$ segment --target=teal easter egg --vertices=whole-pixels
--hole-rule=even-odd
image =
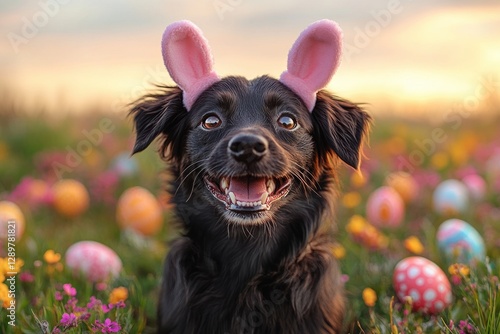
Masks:
[[[483,239],[479,233],[471,225],[460,219],[449,219],[441,224],[437,233],[437,241],[438,247],[450,263],[472,263],[476,261],[485,261],[485,247]]]
[[[114,159],[112,164],[113,168],[119,175],[124,176],[129,176],[133,175],[137,172],[138,168],[137,162],[134,158],[130,156],[130,153],[126,152],[119,155]]]
[[[468,189],[465,184],[457,180],[450,179],[440,183],[435,190],[433,194],[433,205],[435,210],[440,214],[449,215],[463,213],[467,210],[469,203]]]

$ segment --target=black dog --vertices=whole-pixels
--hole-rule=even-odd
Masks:
[[[144,150],[157,136],[161,141],[161,152],[175,178],[171,191],[184,235],[174,242],[166,260],[158,311],[159,333],[338,333],[342,330],[344,300],[337,263],[332,255],[333,208],[336,191],[336,171],[339,158],[354,168],[358,167],[361,144],[371,118],[355,104],[313,88],[313,102],[287,79],[285,73],[279,81],[265,75],[250,81],[240,77],[217,78],[211,70],[208,49],[198,29],[190,23],[183,21],[167,28],[163,44],[167,67],[179,87],[161,87],[158,93],[145,96],[132,110],[137,135],[134,153]],[[206,66],[201,76],[198,67],[189,74],[178,72],[192,65],[186,60],[176,69],[168,50],[182,55],[193,54],[193,45]],[[326,25],[329,30],[334,23],[320,20],[303,33],[290,53],[291,58],[299,45],[307,38],[324,43],[318,29]],[[337,64],[326,74],[328,81]],[[288,73],[294,72],[289,58]],[[203,83],[192,91],[196,80]],[[315,46],[309,44],[306,49],[314,51]]]

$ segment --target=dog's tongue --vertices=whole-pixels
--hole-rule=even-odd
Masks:
[[[234,193],[237,200],[241,201],[250,202],[255,202],[260,200],[264,192],[267,192],[266,178],[262,177],[234,177],[230,179],[229,191]]]

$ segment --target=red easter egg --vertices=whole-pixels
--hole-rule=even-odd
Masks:
[[[398,298],[403,302],[407,297],[411,297],[412,301],[413,310],[431,314],[436,314],[442,311],[452,303],[452,295],[450,283],[444,272],[435,263],[425,258],[416,256],[401,260],[396,266],[393,275],[393,283],[394,289]]]

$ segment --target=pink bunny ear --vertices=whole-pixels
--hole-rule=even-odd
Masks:
[[[335,22],[325,19],[313,23],[302,32],[290,50],[288,56],[287,70],[280,76],[280,81],[300,96],[303,101],[311,113],[316,103],[316,93],[325,86],[331,79],[337,68],[340,63],[342,44],[342,33],[340,28]]]
[[[191,22],[186,20],[173,23],[166,27],[162,40],[162,51],[164,63],[171,77],[183,91],[183,102],[188,111],[201,93],[214,83],[220,80],[218,76],[213,70],[213,61],[211,52],[207,41],[204,37],[201,30]]]

